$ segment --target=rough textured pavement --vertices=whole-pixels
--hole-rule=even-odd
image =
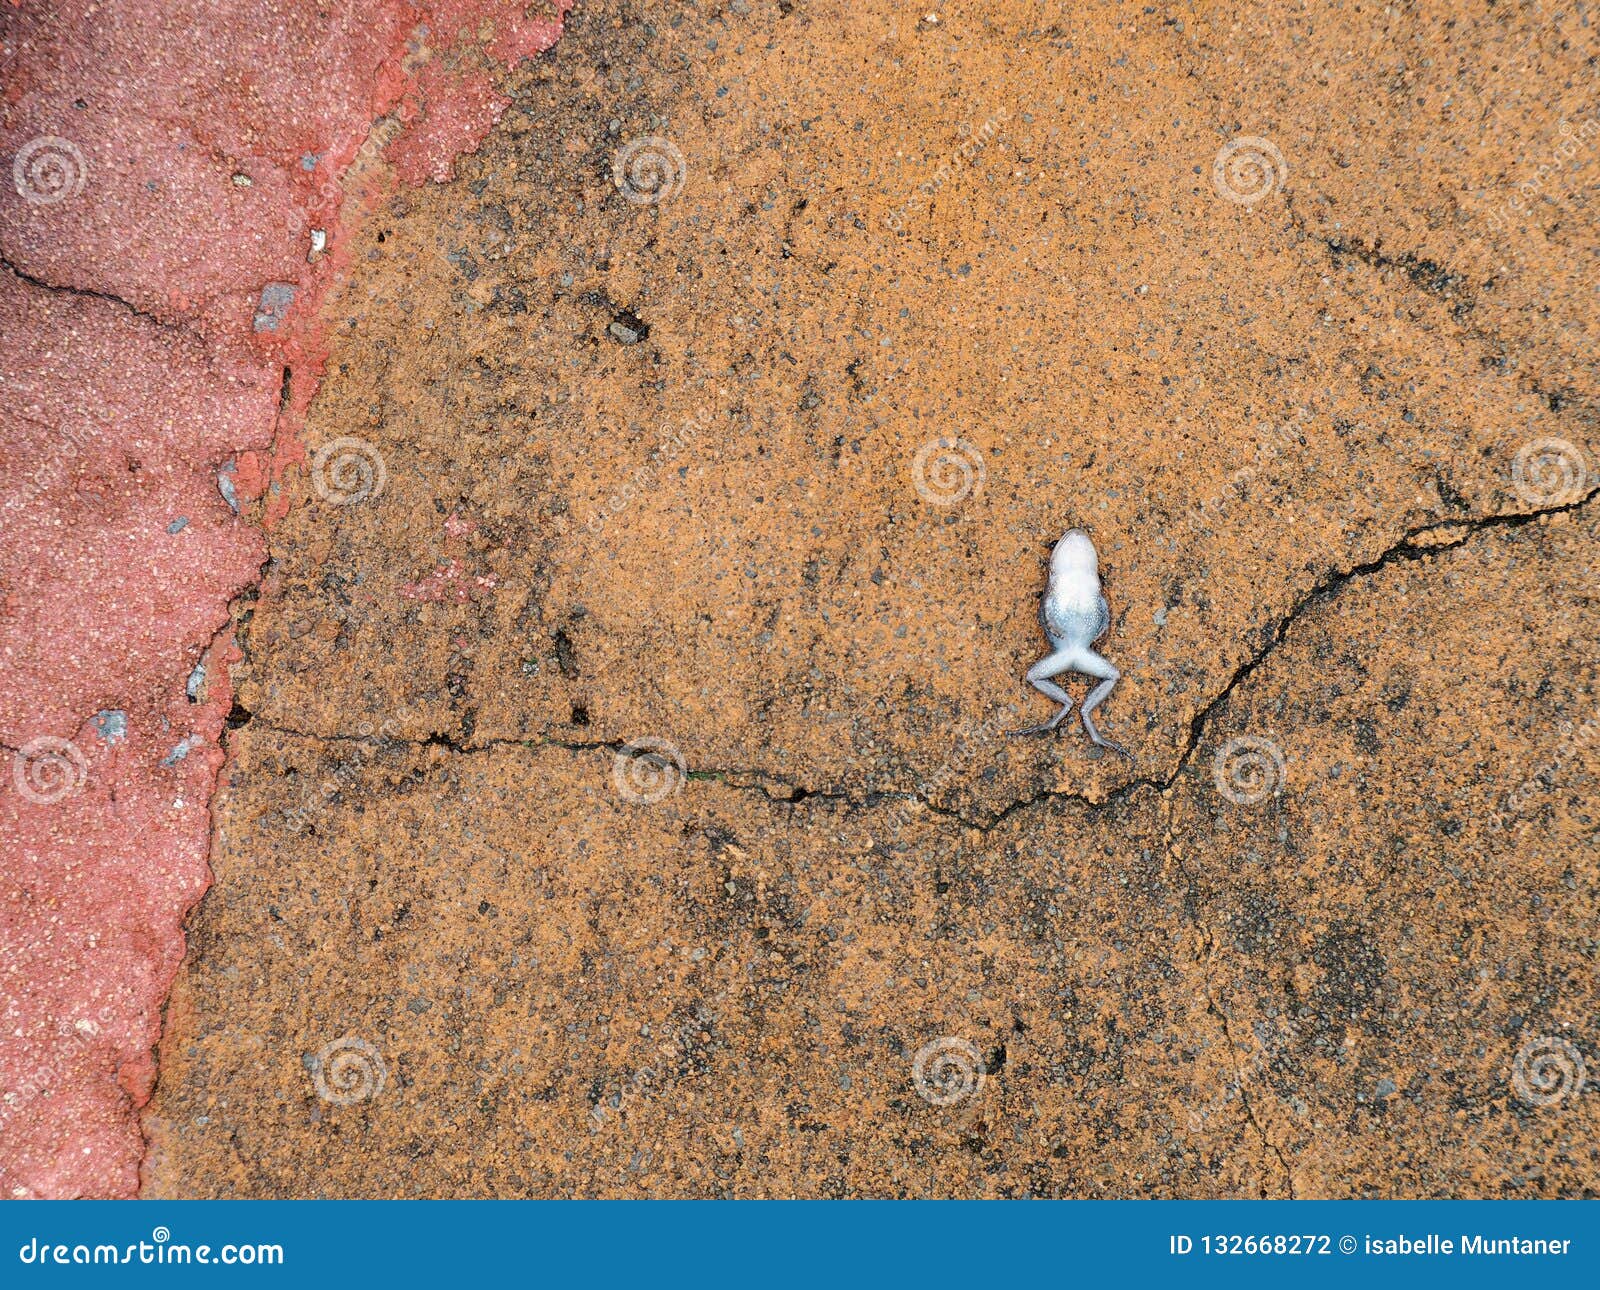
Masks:
[[[1600,166],[1593,17],[1584,8],[960,5],[930,10],[742,0],[726,9],[588,4],[557,46],[496,82],[510,105],[448,184],[394,187],[351,234],[346,268],[322,305],[328,364],[283,483],[260,584],[232,607],[239,659],[204,898],[167,1008],[142,1181],[147,1195],[1591,1195],[1600,1191],[1596,636],[1596,187]],[[1035,616],[1048,544],[1077,524],[1100,546],[1121,683],[1098,717],[1135,759],[1092,758],[1074,719],[1054,740],[1004,738],[1049,710],[1019,677],[1044,652]]]
[[[347,235],[383,178],[415,183],[448,178],[455,154],[474,144],[508,102],[492,84],[498,68],[544,50],[557,38],[562,5],[538,19],[490,2],[300,5],[278,1],[160,3],[14,3],[0,9],[0,325],[7,353],[0,386],[0,738],[0,1195],[29,1196],[130,1195],[144,1148],[136,1114],[151,1092],[161,1008],[184,948],[182,919],[207,886],[211,794],[225,757],[219,742],[232,699],[229,601],[258,578],[265,554],[262,526],[284,510],[276,479],[302,455],[299,432],[326,356],[318,300],[348,264]]]

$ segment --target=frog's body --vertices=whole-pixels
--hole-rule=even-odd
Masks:
[[[1073,698],[1051,679],[1072,670],[1099,679],[1101,683],[1092,690],[1080,709],[1080,719],[1093,744],[1128,755],[1123,749],[1099,735],[1090,714],[1105,700],[1121,675],[1117,668],[1091,648],[1110,628],[1110,614],[1099,580],[1097,552],[1085,532],[1073,528],[1060,539],[1052,552],[1049,577],[1039,616],[1045,633],[1053,648],[1051,654],[1027,671],[1026,681],[1063,706],[1048,722],[1013,733],[1020,735],[1053,732],[1071,711]]]

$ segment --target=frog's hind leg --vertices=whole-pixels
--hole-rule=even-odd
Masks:
[[[1024,678],[1035,688],[1063,706],[1054,716],[1044,723],[1010,732],[1011,735],[1018,736],[1047,733],[1055,730],[1071,711],[1073,700],[1071,695],[1050,679],[1067,671],[1074,670],[1077,651],[1058,649],[1029,669]]]
[[[1132,756],[1123,748],[1100,735],[1091,718],[1091,714],[1109,695],[1120,677],[1120,671],[1107,660],[1092,651],[1080,651],[1074,661],[1074,669],[1094,677],[1101,678],[1101,684],[1097,685],[1086,698],[1080,710],[1080,719],[1092,742],[1097,746],[1107,748],[1133,760]]]

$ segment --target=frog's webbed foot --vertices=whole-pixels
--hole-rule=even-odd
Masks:
[[[1007,732],[1009,736],[1015,737],[1051,734],[1059,729],[1060,724],[1071,711],[1071,706],[1070,702],[1065,705],[1048,721],[1032,726]]]

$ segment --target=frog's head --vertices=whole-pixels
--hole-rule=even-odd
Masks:
[[[1083,530],[1074,528],[1065,533],[1055,545],[1052,552],[1050,565],[1052,578],[1064,574],[1085,573],[1098,576],[1098,558],[1092,541]]]

